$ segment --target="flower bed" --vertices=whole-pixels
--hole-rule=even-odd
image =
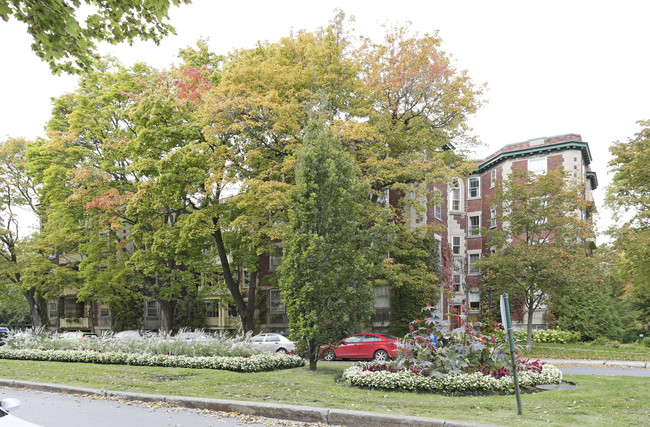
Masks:
[[[231,357],[219,356],[203,356],[199,357],[176,355],[159,355],[111,352],[102,352],[90,350],[49,350],[27,349],[11,349],[2,347],[0,351],[0,358],[6,359],[48,361],[71,362],[149,366],[177,367],[201,369],[216,369],[243,372],[254,372],[293,368],[304,366],[305,360],[295,355],[261,354]]]
[[[514,393],[515,389],[513,377],[509,375],[497,377],[479,372],[465,374],[459,373],[443,375],[425,375],[408,370],[377,369],[373,363],[360,363],[345,370],[342,378],[351,385],[366,388],[374,388],[404,391],[457,393],[470,392],[491,392]],[[554,365],[544,364],[540,372],[530,370],[518,373],[520,387],[529,388],[544,384],[559,384],[562,380],[562,373]]]

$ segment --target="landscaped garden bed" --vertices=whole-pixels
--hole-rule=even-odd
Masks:
[[[0,348],[0,358],[7,359],[49,361],[131,365],[173,367],[204,369],[218,369],[245,372],[267,371],[299,367],[305,364],[305,360],[295,355],[277,354],[254,354],[250,356],[195,356],[127,353],[111,352],[103,352],[91,350],[56,350],[22,349]]]
[[[478,325],[464,324],[447,335],[450,326],[447,321],[442,320],[442,314],[431,307],[425,307],[427,314],[423,319],[417,319],[410,324],[410,331],[398,344],[399,349],[395,360],[385,364],[371,363],[361,363],[347,369],[343,372],[343,380],[353,386],[386,390],[456,393],[515,393],[514,374],[508,345],[506,345],[503,332],[490,336],[479,332]],[[530,389],[541,384],[559,384],[562,380],[562,373],[555,367],[537,360],[529,360],[517,359],[516,368],[521,389]]]
[[[458,393],[493,392],[510,394],[515,392],[514,379],[512,375],[495,376],[478,371],[470,373],[436,374],[427,371],[423,372],[402,369],[398,370],[389,365],[377,365],[370,363],[360,363],[345,370],[342,378],[351,385],[360,387],[378,389],[404,391]],[[538,385],[547,384],[558,384],[562,382],[562,374],[554,365],[544,364],[539,372],[531,370],[518,372],[519,385],[523,388],[532,388]]]
[[[55,334],[40,333],[28,336],[15,336],[9,339],[7,345],[0,347],[0,358],[5,359],[70,362],[147,366],[174,367],[204,369],[216,369],[243,372],[254,372],[293,368],[305,365],[304,360],[296,355],[264,353],[250,345],[245,337],[205,336],[200,340],[181,340],[171,337],[167,334],[154,334],[136,339],[120,340],[111,335],[96,337],[62,338]]]

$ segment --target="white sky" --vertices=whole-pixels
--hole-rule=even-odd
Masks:
[[[624,140],[638,132],[637,120],[650,119],[650,59],[648,55],[650,1],[551,1],[461,1],[418,0],[404,3],[381,0],[354,0],[286,1],[251,0],[239,2],[220,2],[213,0],[194,0],[192,4],[172,9],[170,17],[179,34],[166,38],[159,47],[149,43],[103,47],[101,54],[111,53],[127,65],[142,61],[159,68],[167,68],[177,60],[177,50],[194,44],[201,37],[208,38],[213,52],[226,54],[235,48],[251,48],[259,40],[276,41],[293,30],[313,30],[328,23],[337,7],[356,18],[357,33],[379,39],[383,33],[383,23],[410,24],[412,30],[422,33],[439,31],[444,50],[452,55],[458,68],[467,70],[476,83],[488,82],[487,103],[471,121],[474,132],[485,145],[477,150],[476,157],[482,158],[504,145],[539,137],[578,132],[589,143],[593,158],[592,169],[598,174],[599,188],[595,193],[600,213],[600,231],[612,222],[602,204],[604,189],[611,179],[607,176],[608,148],[613,141]],[[50,115],[50,99],[76,89],[76,77],[52,76],[47,65],[36,58],[30,48],[31,41],[21,23],[0,21],[0,38],[2,49],[0,115],[0,138],[22,136],[30,139],[43,135],[43,128]]]

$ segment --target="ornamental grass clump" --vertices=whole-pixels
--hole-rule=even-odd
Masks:
[[[233,356],[258,354],[262,351],[248,343],[244,334],[233,337],[211,335],[205,334],[202,340],[180,340],[167,334],[161,333],[145,335],[138,339],[115,339],[114,334],[108,334],[98,337],[61,338],[59,335],[41,332],[31,335],[24,335],[15,334],[8,340],[7,347],[14,349],[71,350],[90,350],[100,352],[154,355],[178,355],[199,357],[204,356]]]

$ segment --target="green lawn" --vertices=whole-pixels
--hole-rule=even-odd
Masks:
[[[603,360],[642,361],[650,362],[650,348],[632,344],[624,344],[617,348],[602,346],[594,346],[587,343],[555,344],[546,344],[534,343],[530,353],[523,351],[520,352],[520,357],[556,359],[580,359]]]
[[[446,396],[430,394],[400,393],[347,387],[337,381],[346,365],[320,363],[317,372],[310,372],[306,367],[282,371],[255,373],[240,373],[221,371],[106,365],[93,365],[73,363],[2,360],[4,378],[39,382],[67,384],[93,388],[160,394],[281,403],[420,416],[518,426],[553,425],[616,425],[625,426],[649,424],[650,408],[647,401],[650,394],[650,378],[568,375],[564,377],[578,386],[577,390],[554,390],[522,395],[523,417],[516,416],[516,401],[514,396]]]

